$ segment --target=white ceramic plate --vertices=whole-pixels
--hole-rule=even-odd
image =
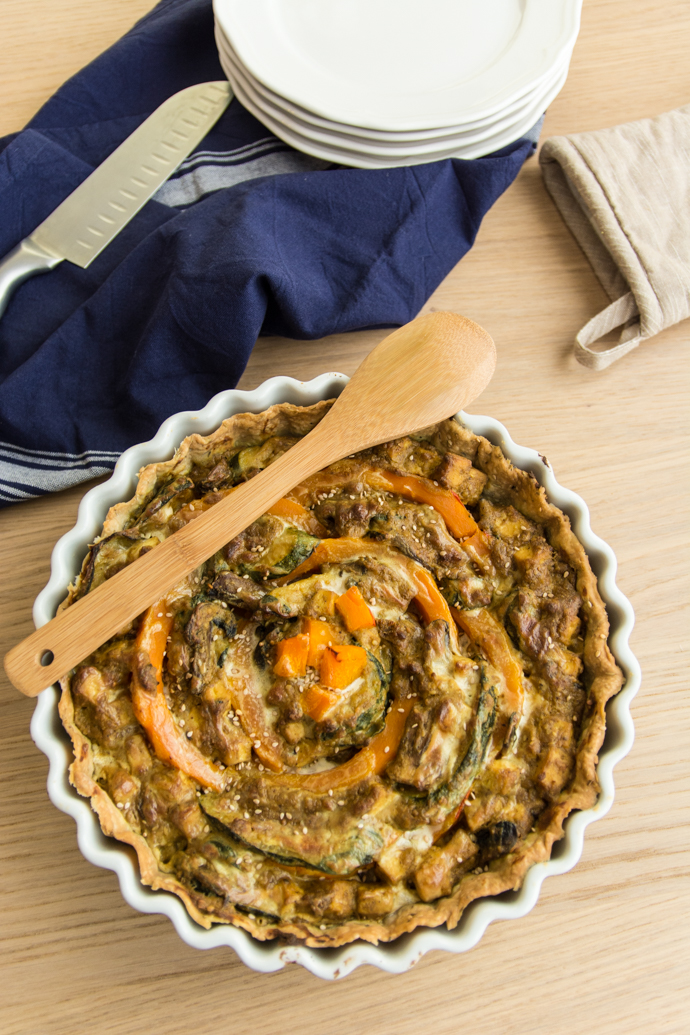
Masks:
[[[484,435],[521,469],[530,471],[545,488],[550,500],[567,513],[596,573],[611,625],[609,644],[626,677],[622,691],[607,704],[607,733],[597,769],[602,792],[593,808],[572,814],[565,823],[565,837],[554,845],[551,859],[531,867],[520,890],[475,901],[467,908],[455,930],[421,928],[390,943],[377,946],[359,942],[335,949],[319,949],[257,941],[242,930],[221,923],[206,930],[195,924],[176,895],[161,890],[155,892],[141,884],[135,854],[130,847],[104,836],[87,800],[80,797],[68,783],[68,769],[73,757],[70,741],[57,714],[58,688],[49,688],[39,696],[31,725],[32,738],[49,759],[48,792],[55,806],[75,818],[79,847],[87,860],[117,873],[124,898],[136,911],[167,915],[186,944],[199,949],[231,947],[250,968],[263,972],[277,971],[290,962],[302,965],[316,976],[331,979],[343,977],[365,963],[396,974],[407,970],[431,949],[460,953],[472,949],[492,920],[521,918],[535,906],[544,878],[571,870],[581,855],[585,827],[608,813],[614,798],[613,768],[629,751],[635,738],[629,705],[639,686],[641,670],[628,644],[635,617],[630,605],[615,584],[616,562],[612,549],[591,531],[587,506],[579,496],[559,485],[548,462],[535,451],[515,444],[504,427],[493,418],[460,413],[456,417],[477,434]],[[304,383],[287,377],[274,377],[252,392],[232,390],[219,393],[202,410],[178,413],[166,420],[153,440],[131,447],[119,458],[111,478],[87,492],[81,502],[75,527],[58,541],[53,552],[50,580],[34,603],[34,622],[39,628],[53,617],[70,581],[77,575],[89,544],[100,530],[109,507],[134,495],[139,468],[149,463],[169,459],[183,438],[192,433],[209,434],[227,417],[240,412],[260,412],[278,401],[306,405],[340,394],[348,380],[343,374],[329,373]]]
[[[256,97],[251,95],[237,75],[224,52],[219,51],[220,63],[232,86],[234,92],[242,104],[264,125],[279,138],[298,150],[326,161],[363,169],[385,169],[411,165],[423,164],[448,158],[474,159],[491,153],[514,142],[531,130],[566,82],[568,69],[566,65],[557,81],[546,94],[523,113],[520,119],[510,128],[489,136],[479,142],[465,145],[455,144],[422,154],[397,153],[389,157],[343,146],[342,141],[337,145],[323,143],[275,118],[257,102]]]
[[[214,0],[215,17],[246,68],[272,91],[334,122],[392,131],[431,129],[489,116],[532,91],[537,82],[564,61],[572,49],[579,27],[581,0],[425,0],[275,0]]]
[[[555,70],[533,95],[523,102],[517,110],[480,127],[449,133],[443,131],[434,139],[428,133],[425,139],[415,141],[410,136],[404,140],[360,136],[356,127],[344,127],[327,129],[294,115],[274,100],[275,95],[264,89],[241,65],[230,45],[218,29],[216,38],[221,64],[233,83],[238,83],[246,96],[262,115],[262,121],[268,118],[289,131],[322,147],[350,152],[354,155],[397,160],[402,165],[417,157],[422,161],[434,160],[440,154],[446,156],[451,148],[458,157],[472,145],[483,145],[496,139],[499,134],[511,133],[537,110],[543,111],[548,103],[553,89],[561,86],[567,63]]]
[[[374,130],[359,126],[351,126],[325,119],[275,93],[254,77],[244,65],[223,32],[222,27],[216,21],[215,34],[218,50],[224,53],[240,74],[240,78],[247,80],[255,91],[265,102],[269,110],[275,109],[274,113],[277,117],[295,120],[298,128],[304,125],[324,133],[339,135],[344,133],[360,140],[375,143],[410,143],[414,145],[462,136],[494,126],[499,122],[512,116],[517,118],[521,112],[540,91],[544,93],[546,89],[557,77],[561,70],[561,65],[540,79],[529,94],[507,105],[487,118],[463,121],[460,125],[413,131],[396,131]],[[568,62],[570,56],[568,52],[564,65]]]

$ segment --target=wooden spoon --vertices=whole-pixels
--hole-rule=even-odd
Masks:
[[[418,318],[387,336],[365,359],[333,406],[317,426],[273,464],[194,520],[82,598],[7,653],[4,663],[9,680],[26,696],[35,696],[67,673],[239,533],[302,480],[344,456],[421,429],[445,419],[475,399],[487,385],[495,368],[495,347],[488,333],[471,321],[454,313],[436,312]]]

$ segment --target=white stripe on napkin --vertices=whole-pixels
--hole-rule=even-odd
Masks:
[[[187,171],[183,170],[161,186],[154,196],[154,200],[173,207],[190,206],[209,193],[246,181],[261,177],[286,173],[303,172],[329,168],[331,163],[286,148],[284,144],[277,141],[270,146],[282,149],[248,158],[245,148],[232,152],[213,152],[207,158]]]
[[[120,452],[91,450],[76,454],[39,450],[31,450],[0,441],[0,458],[5,458],[11,461],[18,461],[38,466],[52,466],[65,467],[82,466],[84,462],[88,463],[94,460],[104,462],[117,460]]]
[[[0,501],[13,502],[57,491],[110,472],[119,456],[118,452],[88,451],[78,454],[63,453],[41,450],[30,450],[0,442]]]

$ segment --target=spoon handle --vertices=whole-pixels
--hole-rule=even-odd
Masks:
[[[8,652],[3,663],[9,679],[25,695],[33,697],[68,673],[73,667],[128,624],[250,524],[305,477],[332,461],[338,446],[320,431],[322,423],[262,472],[148,552],[67,608]]]

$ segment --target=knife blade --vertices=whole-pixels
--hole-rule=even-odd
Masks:
[[[199,143],[231,102],[233,95],[229,82],[219,81],[195,85],[177,93],[163,103],[27,237],[0,261],[0,317],[4,311],[14,289],[27,278],[37,273],[46,272],[65,260],[85,269],[127,224]]]

